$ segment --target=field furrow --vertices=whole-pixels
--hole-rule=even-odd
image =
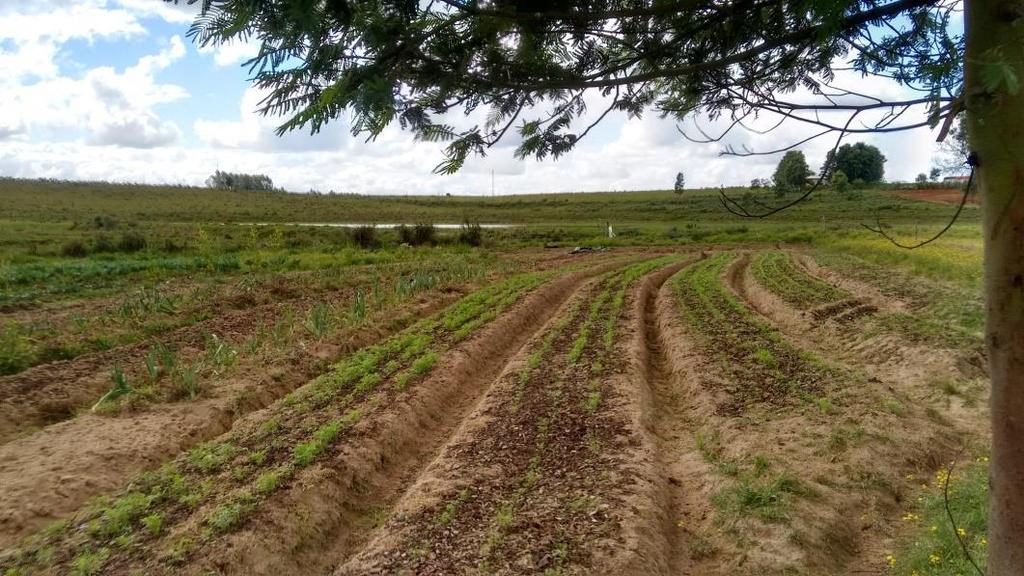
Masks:
[[[655,269],[670,264],[672,259],[658,259],[604,275],[561,310],[547,329],[536,338],[497,382],[426,472],[418,478],[370,541],[354,555],[343,559],[335,574],[395,573],[442,574],[471,572],[511,574],[608,572],[609,567],[622,565],[634,551],[622,545],[620,531],[630,512],[622,505],[638,472],[622,466],[628,445],[626,404],[620,380],[622,372],[624,316],[638,280]]]
[[[437,412],[474,388],[469,383],[492,370],[496,375],[516,338],[527,338],[530,324],[543,322],[543,306],[566,297],[585,277],[578,273],[536,289],[553,276],[551,272],[520,275],[468,296],[452,306],[379,345],[364,348],[270,408],[242,420],[227,435],[197,447],[175,461],[138,477],[120,495],[79,511],[73,520],[32,537],[22,548],[6,553],[4,563],[50,572],[93,562],[107,573],[128,573],[143,569],[177,573],[185,562],[192,568],[211,564],[237,573],[274,572],[274,561],[298,561],[300,545],[310,545],[304,517],[321,514],[315,530],[324,535],[354,519],[340,507],[321,507],[323,497],[357,507],[366,496],[359,476],[388,480],[393,456],[399,464],[429,441],[430,434],[445,422]],[[241,545],[262,539],[260,550],[291,552],[288,557],[242,552]],[[281,533],[259,531],[268,522],[291,522]]]

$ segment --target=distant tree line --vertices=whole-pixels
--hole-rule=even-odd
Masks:
[[[266,175],[256,174],[234,173],[217,170],[206,181],[206,185],[211,188],[217,189],[251,191],[273,191],[274,187],[272,179]]]

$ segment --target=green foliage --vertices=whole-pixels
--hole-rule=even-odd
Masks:
[[[134,388],[129,383],[126,375],[120,366],[115,366],[111,373],[111,379],[114,385],[110,390],[106,393],[92,406],[91,411],[96,411],[105,404],[113,402],[133,392]]]
[[[795,150],[791,150],[784,155],[777,166],[774,174],[773,179],[778,190],[785,190],[800,189],[805,186],[807,177],[812,174],[807,164],[806,159],[802,151]]]
[[[254,191],[270,191],[274,190],[273,182],[267,175],[257,174],[231,173],[218,170],[206,180],[206,185],[211,188],[227,190]]]
[[[933,483],[924,491],[915,508],[904,514],[903,521],[911,526],[910,533],[900,540],[897,550],[887,554],[885,559],[890,568],[890,573],[896,576],[945,576],[953,574],[971,574],[975,571],[962,551],[961,538],[978,565],[985,566],[988,549],[987,537],[988,519],[988,457],[980,457],[977,462],[962,466],[950,477],[945,468],[938,472]],[[949,481],[948,513],[946,508],[945,485]],[[956,524],[950,524],[949,512]]]
[[[361,248],[368,249],[379,247],[379,242],[377,238],[376,227],[371,225],[367,226],[366,225],[353,228],[351,232],[352,241]]]
[[[476,247],[482,245],[483,241],[483,230],[479,223],[473,222],[466,220],[460,228],[457,238],[458,243]]]
[[[884,177],[884,166],[886,158],[877,147],[860,142],[853,144],[843,144],[834,154],[831,150],[826,158],[825,167],[827,174],[832,174],[837,170],[843,172],[849,180],[870,184],[881,182]]]
[[[33,353],[31,342],[18,322],[9,320],[4,323],[0,332],[0,375],[17,373],[28,367],[33,359]]]
[[[805,2],[733,3],[727,12],[707,9],[704,4],[675,6],[619,0],[526,5],[510,2],[370,3],[289,1],[266,3],[206,2],[189,35],[203,46],[246,39],[263,45],[263,51],[253,60],[254,82],[269,91],[260,111],[285,118],[280,133],[301,128],[317,131],[343,114],[351,114],[352,131],[372,139],[393,122],[412,132],[418,140],[445,143],[446,158],[435,170],[447,174],[459,170],[471,154],[481,155],[515,127],[518,157],[556,158],[572,149],[586,132],[577,120],[591,112],[584,97],[588,89],[615,96],[612,108],[637,117],[649,109],[681,121],[697,109],[713,114],[745,114],[761,108],[794,113],[775,96],[831,76],[834,61],[850,52],[845,38],[869,38],[868,46],[849,56],[853,67],[866,74],[898,75],[901,80],[936,95],[961,92],[963,37],[950,34],[949,15],[941,5],[856,3],[825,1]],[[486,102],[488,118],[467,131],[445,123],[444,113],[477,111]],[[530,110],[539,98],[559,104],[551,111]],[[1011,85],[1005,72],[992,73],[990,84]],[[316,78],[324,89],[311,94],[307,79]],[[663,30],[685,31],[666,39]]]
[[[844,171],[836,169],[831,177],[830,183],[835,191],[840,193],[844,193],[848,191],[850,186],[849,179]]]
[[[396,229],[400,242],[406,244],[413,246],[417,246],[436,243],[436,229],[432,224],[426,223],[420,223],[410,227],[404,224],[398,226]]]

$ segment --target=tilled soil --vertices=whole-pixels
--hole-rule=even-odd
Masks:
[[[461,292],[453,290],[422,296],[412,305],[396,311],[386,324],[337,334],[310,347],[292,349],[288,355],[269,366],[260,358],[246,358],[225,377],[206,383],[212,390],[207,396],[194,400],[159,404],[142,411],[111,415],[86,413],[0,446],[0,527],[0,546],[8,545],[29,533],[70,514],[91,497],[114,490],[143,470],[155,467],[181,452],[230,430],[236,419],[270,404],[321,372],[326,360],[336,356],[346,349],[370,344],[455,300]]]
[[[47,574],[94,560],[104,574],[497,574],[627,574],[682,575],[885,574],[884,553],[890,547],[918,477],[930,476],[968,439],[984,438],[985,430],[971,426],[984,409],[936,404],[926,391],[931,372],[916,370],[910,359],[928,353],[939,368],[953,370],[948,351],[902,348],[883,362],[852,345],[859,324],[902,305],[877,294],[857,294],[800,310],[757,283],[749,271],[749,255],[711,253],[696,257],[609,259],[534,287],[464,341],[448,334],[434,343],[436,367],[421,380],[394,386],[396,369],[358,386],[342,400],[318,396],[313,382],[280,402],[254,402],[251,413],[225,415],[217,396],[191,405],[193,411],[146,414],[152,421],[121,417],[103,433],[119,436],[150,430],[146,442],[115,441],[80,458],[47,449],[43,433],[10,443],[0,449],[45,454],[36,476],[56,471],[46,490],[64,498],[65,483],[83,482],[79,492],[110,493],[141,468],[151,468],[197,440],[231,430],[216,441],[233,447],[233,459],[206,474],[183,462],[181,472],[211,481],[198,508],[167,505],[163,531],[146,533],[138,526],[102,545],[92,533],[107,520],[80,521],[35,541],[30,565]],[[336,418],[352,422],[313,464],[290,465],[295,446]],[[4,506],[27,517],[58,518],[72,514],[76,502],[31,512],[29,483]],[[75,462],[99,462],[105,453],[128,471],[91,483]],[[282,470],[281,485],[262,496],[244,495],[256,473]],[[68,435],[100,417],[81,417],[43,430]],[[22,557],[10,550],[0,554],[0,569]],[[181,432],[156,441],[161,425]],[[223,524],[216,523],[220,512],[240,515]],[[568,258],[546,263],[556,268],[576,263]],[[799,255],[795,261],[807,271],[812,264]],[[58,459],[69,461],[61,477]]]

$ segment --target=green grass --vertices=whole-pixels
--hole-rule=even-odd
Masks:
[[[946,576],[956,574],[968,575],[976,573],[962,550],[961,539],[979,567],[984,568],[987,556],[988,494],[988,459],[983,457],[954,471],[949,486],[949,507],[956,525],[950,522],[943,490],[948,475],[945,470],[940,470],[934,481],[917,500],[915,507],[903,515],[903,519],[910,529],[895,551],[886,554],[885,562],[890,565],[890,573],[899,576]]]
[[[721,518],[727,521],[731,519],[749,516],[755,516],[767,521],[775,522],[788,519],[793,496],[804,495],[806,492],[802,484],[794,477],[788,474],[773,475],[742,474],[737,482],[716,492],[712,497],[711,502],[722,514]]]

